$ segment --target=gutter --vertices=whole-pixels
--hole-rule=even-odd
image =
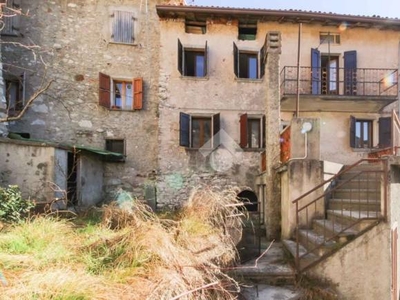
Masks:
[[[248,16],[269,17],[285,17],[301,19],[302,18],[312,21],[316,19],[328,19],[332,21],[345,22],[355,22],[372,23],[387,26],[391,25],[400,27],[400,19],[394,18],[371,17],[365,16],[342,15],[340,14],[316,12],[309,12],[298,10],[280,10],[236,8],[222,7],[212,7],[190,6],[155,5],[157,12],[160,17],[167,13],[188,13],[211,14],[231,15]]]

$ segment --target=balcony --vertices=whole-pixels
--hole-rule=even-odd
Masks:
[[[360,68],[354,69],[334,68],[300,67],[300,80],[299,84],[300,104],[300,111],[329,111],[352,112],[377,112],[387,105],[396,100],[398,91],[398,73],[397,69],[386,69]],[[297,82],[297,66],[285,66],[281,72],[281,107],[283,111],[294,111],[296,106]]]

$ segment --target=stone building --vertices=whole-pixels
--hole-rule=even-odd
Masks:
[[[155,9],[156,1],[127,0],[123,1],[68,1],[64,0],[46,1],[13,0],[6,3],[15,9],[22,9],[23,14],[10,19],[2,33],[4,73],[8,94],[8,115],[16,114],[27,101],[51,81],[50,87],[39,94],[22,119],[9,124],[10,132],[21,133],[26,137],[81,146],[89,146],[125,154],[123,161],[113,160],[105,163],[103,197],[111,199],[118,188],[122,188],[143,198],[146,193],[153,202],[155,193],[155,176],[157,171],[158,117],[158,76],[159,62],[159,24]]]

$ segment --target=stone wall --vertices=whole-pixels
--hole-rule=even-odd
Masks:
[[[27,132],[34,138],[104,148],[106,138],[125,139],[126,157],[125,163],[107,163],[104,177],[104,195],[109,199],[119,187],[133,192],[138,196],[143,196],[143,186],[153,183],[153,175],[157,173],[158,100],[159,38],[158,19],[155,12],[156,1],[124,0],[93,0],[83,1],[73,0],[39,1],[21,0],[22,11],[29,11],[29,16],[21,18],[20,37],[4,37],[4,41],[20,43],[34,47],[21,47],[10,44],[3,44],[3,59],[6,64],[6,73],[19,76],[25,73],[26,93],[26,100],[37,92],[43,84],[53,80],[50,87],[35,100],[22,119],[9,125],[12,132]],[[143,109],[127,111],[105,109],[99,105],[99,72],[107,74],[114,78],[122,79],[143,78]],[[128,11],[134,14],[134,43],[129,45],[113,43],[111,35],[112,21],[114,10]]]

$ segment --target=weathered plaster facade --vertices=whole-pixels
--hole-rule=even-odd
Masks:
[[[7,64],[6,73],[19,76],[25,72],[26,101],[40,88],[42,82],[53,81],[49,89],[38,97],[22,119],[10,124],[10,131],[29,133],[32,138],[90,146],[105,149],[105,139],[125,139],[126,163],[107,163],[104,177],[103,196],[110,198],[117,189],[121,187],[141,197],[143,193],[144,184],[150,185],[157,171],[158,113],[158,72],[159,66],[158,53],[159,49],[158,20],[155,10],[156,1],[141,1],[137,0],[111,1],[72,1],[61,0],[53,1],[35,1],[21,0],[22,11],[29,11],[29,17],[21,17],[20,31],[21,37],[3,36],[5,41],[18,42],[30,45],[34,43],[40,47],[31,52],[25,48],[7,44],[3,45],[3,59]],[[131,80],[139,77],[143,78],[143,109],[127,111],[107,109],[99,105],[99,72],[121,80]],[[112,28],[113,12],[118,10],[132,13],[134,22],[134,42],[130,44],[112,43]]]
[[[266,129],[263,133],[267,151],[267,163],[270,167],[275,164],[279,151],[279,90],[275,88],[279,85],[279,51],[269,51],[265,64],[265,75],[258,79],[241,79],[236,77],[234,71],[234,58],[231,44],[235,42],[240,49],[257,52],[263,47],[267,33],[274,28],[262,25],[258,28],[257,37],[254,41],[237,40],[238,32],[237,20],[230,22],[220,19],[214,19],[210,17],[207,22],[206,34],[185,33],[185,18],[162,18],[160,24],[161,45],[160,58],[161,63],[160,78],[159,162],[160,174],[158,188],[158,203],[162,206],[182,203],[192,188],[199,184],[213,185],[218,187],[233,186],[254,191],[260,200],[265,197],[259,194],[256,177],[261,171],[260,167],[262,147],[255,149],[240,148],[240,116],[247,113],[249,117],[265,117]],[[180,112],[196,116],[209,116],[220,114],[220,147],[213,150],[180,146]],[[203,77],[183,76],[178,69],[178,38],[185,48],[202,48],[207,42],[207,75]],[[269,181],[258,184],[265,184],[272,189],[271,172],[268,172]]]

